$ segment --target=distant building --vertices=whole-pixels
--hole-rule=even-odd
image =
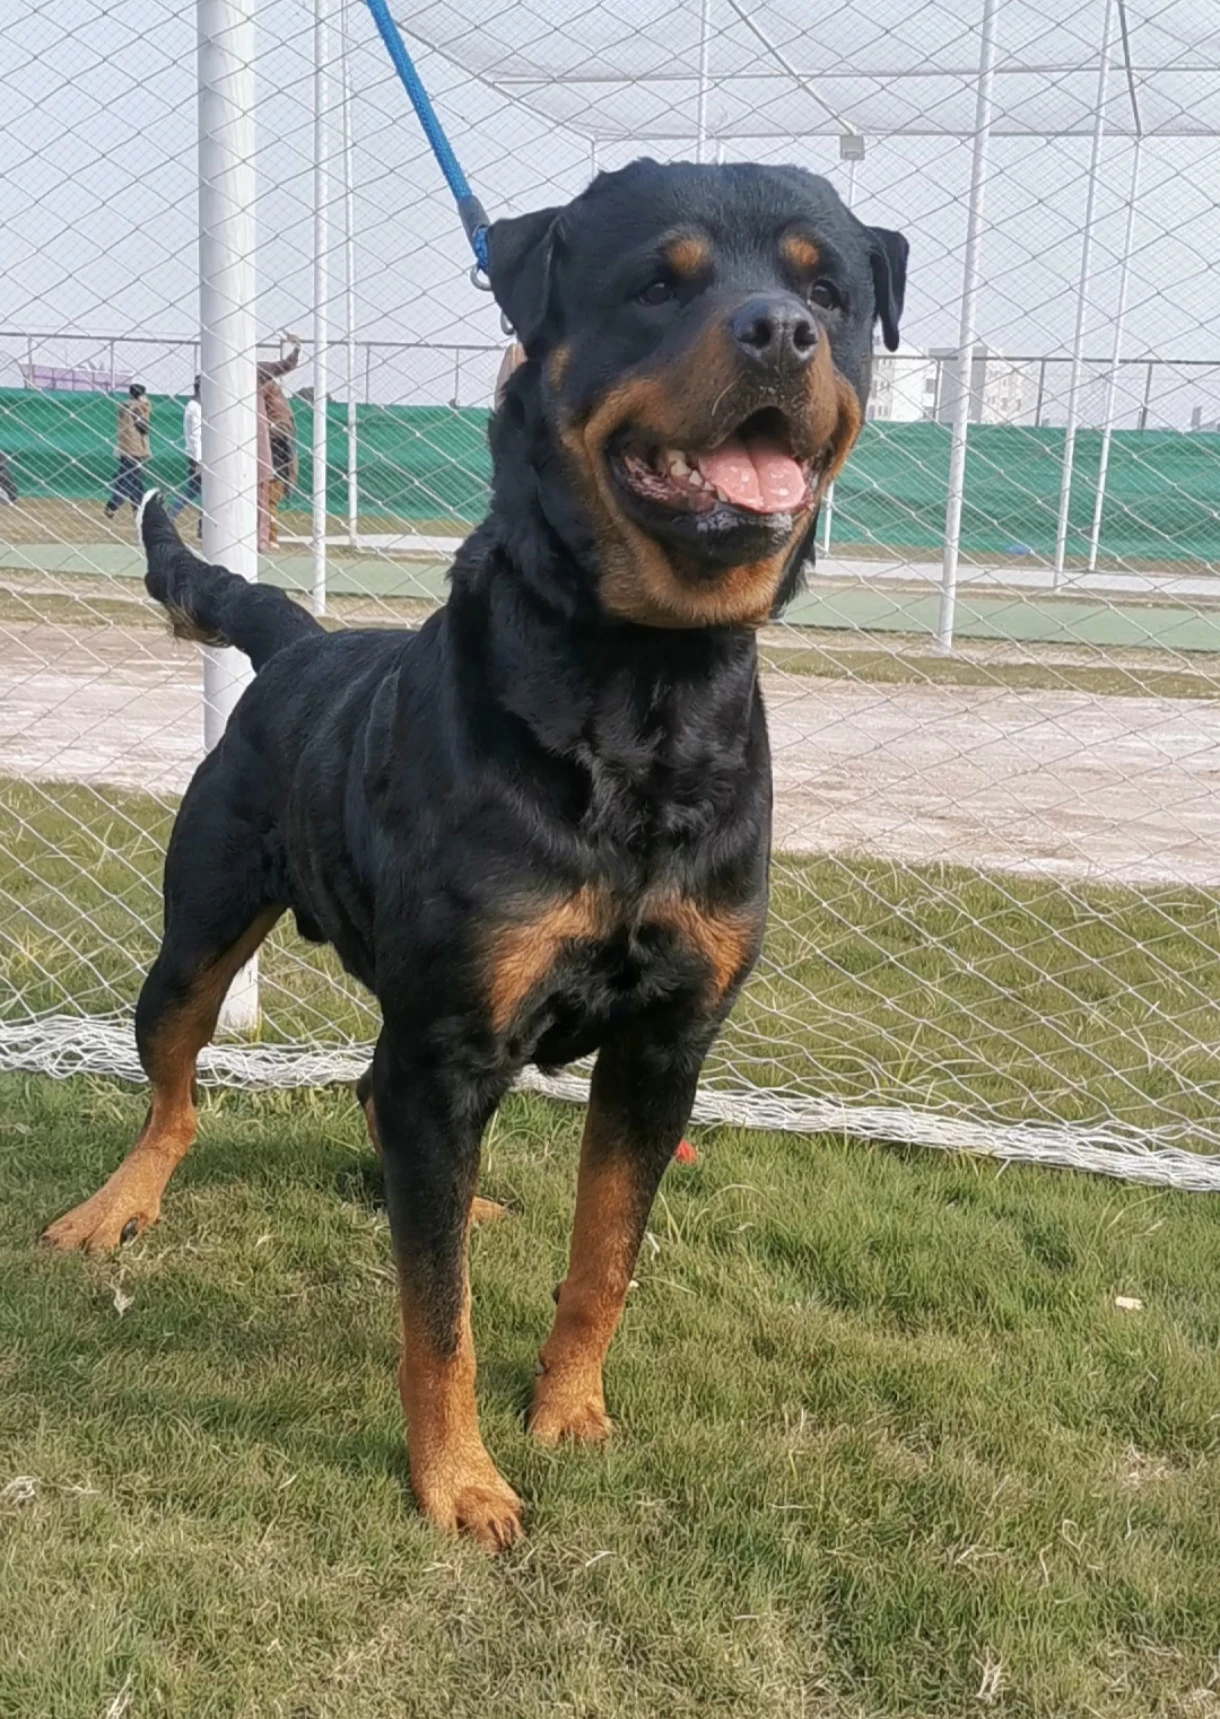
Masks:
[[[84,392],[107,392],[126,391],[132,379],[130,373],[79,366],[74,367],[21,363],[20,368],[24,386],[29,389]]]
[[[904,422],[918,421],[932,416],[936,390],[936,366],[927,354],[911,348],[901,348],[894,353],[883,352],[875,355],[867,414],[869,420]]]
[[[995,424],[1020,422],[1025,408],[1025,371],[980,342],[975,345],[971,367],[969,421]],[[951,423],[954,414],[957,392],[956,382],[958,353],[956,348],[932,348],[927,355],[936,371],[933,406],[927,415],[942,423]]]
[[[867,411],[869,420],[900,422],[927,420],[950,423],[953,415],[956,392],[957,349],[936,347],[925,353],[908,347],[891,354],[884,352],[874,355],[872,383]],[[991,351],[984,343],[977,343],[971,370],[970,420],[987,424],[1020,422],[1025,408],[1025,370]]]

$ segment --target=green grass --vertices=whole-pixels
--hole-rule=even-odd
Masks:
[[[95,1187],[132,1141],[143,1095],[100,1082],[0,1078],[0,1714],[29,1719],[402,1719],[732,1715],[736,1719],[913,1719],[993,1713],[1017,1719],[1205,1719],[1219,1710],[1220,1285],[1215,1202],[1074,1177],[823,1140],[703,1130],[698,1168],[668,1172],[607,1378],[620,1433],[607,1455],[533,1450],[521,1423],[564,1254],[580,1115],[523,1098],[506,1103],[487,1144],[483,1187],[515,1212],[473,1238],[473,1276],[482,1422],[490,1450],[527,1500],[529,1540],[497,1563],[432,1533],[410,1507],[394,1386],[394,1298],[377,1174],[348,1094],[208,1096],[199,1143],[173,1181],[162,1223],[112,1262],[50,1255],[33,1245],[42,1224]]]
[[[1220,1091],[1220,1051],[1215,1034],[1215,1000],[1220,994],[1220,902],[1206,890],[1177,887],[1134,889],[850,857],[804,859],[780,855],[773,866],[771,922],[763,957],[724,1038],[725,1056],[752,1085],[826,1091],[851,1100],[911,1102],[988,1111],[1010,1121],[1046,1118],[1081,1124],[1119,1120],[1136,1129],[1171,1124],[1212,1143]]]
[[[1175,1128],[1186,1142],[1214,1150],[1220,1081],[1215,1009],[1220,992],[1220,903],[1211,892],[1183,887],[1128,889],[850,857],[779,857],[773,869],[773,914],[763,959],[722,1038],[712,1070],[716,1079],[857,1101],[928,1104],[1004,1117]],[[160,869],[173,808],[142,796],[86,787],[0,782],[0,1017],[69,1010],[99,1013],[131,1008],[155,948],[160,915]],[[288,919],[276,927],[261,959],[267,1040],[373,1038],[378,1024],[367,999],[327,952],[303,946]]]

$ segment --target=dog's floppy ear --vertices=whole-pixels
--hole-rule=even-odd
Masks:
[[[495,221],[488,230],[489,274],[493,295],[527,353],[540,336],[551,308],[552,271],[560,239],[561,207],[551,207],[518,217]]]
[[[881,323],[885,345],[889,351],[894,352],[899,344],[899,326],[904,304],[909,244],[904,235],[895,231],[874,227],[868,229],[870,244],[870,258],[877,316]]]

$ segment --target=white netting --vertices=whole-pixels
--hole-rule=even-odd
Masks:
[[[869,422],[825,517],[807,591],[762,641],[777,781],[774,915],[764,960],[708,1068],[701,1115],[1036,1158],[1195,1187],[1220,1186],[1215,998],[1220,994],[1220,438],[1220,297],[1217,292],[1220,36],[1207,0],[1087,0],[1072,11],[1015,0],[854,0],[809,14],[793,0],[582,7],[516,0],[493,19],[467,0],[401,16],[464,169],[494,216],[562,200],[633,155],[794,161],[830,176],[866,219],[907,232],[913,255],[902,351],[879,361]],[[128,506],[103,515],[115,471],[117,408],[137,380],[153,401],[147,479],[180,490],[186,477],[182,408],[200,362],[196,6],[172,0],[64,4],[0,23],[3,76],[0,298],[0,1066],[136,1074],[129,1014],[158,935],[160,865],[174,805],[202,751],[202,670],[194,649],[172,644],[143,592]],[[361,0],[329,0],[327,609],[337,623],[411,623],[443,598],[446,558],[486,497],[485,417],[503,345],[496,309],[468,280],[469,254],[448,193]],[[315,5],[263,0],[256,15],[259,357],[277,357],[283,331],[315,332]],[[211,1052],[207,1077],[249,1086],[346,1078],[362,1066],[378,1023],[359,987],[280,927],[260,962],[261,1042]],[[952,652],[937,651],[966,238],[984,11],[994,15],[996,49]],[[309,592],[319,576],[311,523],[313,348],[289,377],[301,465],[261,575]],[[1062,508],[1067,426],[1074,432],[1071,493]]]

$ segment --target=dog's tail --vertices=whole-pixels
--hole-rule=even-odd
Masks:
[[[148,560],[144,587],[167,610],[175,636],[209,645],[234,646],[249,657],[256,671],[283,647],[324,630],[311,614],[278,589],[254,584],[196,557],[182,542],[155,489],[143,498],[136,525]]]

